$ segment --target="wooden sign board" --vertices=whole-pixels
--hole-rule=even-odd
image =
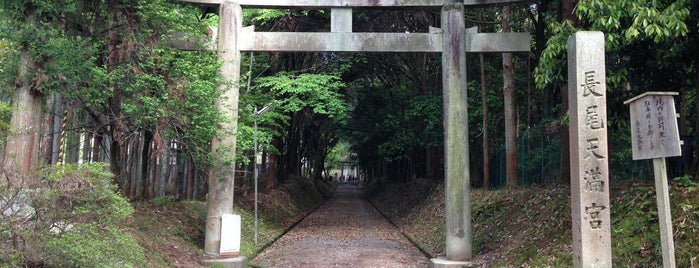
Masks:
[[[634,160],[651,159],[677,156],[681,155],[680,141],[677,120],[677,116],[673,96],[679,94],[676,92],[647,92],[623,103],[630,105],[630,111],[632,142],[632,154]]]
[[[238,257],[240,252],[241,232],[241,215],[226,214],[221,215],[221,231],[220,254],[221,257]]]

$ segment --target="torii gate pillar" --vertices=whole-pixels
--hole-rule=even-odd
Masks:
[[[441,19],[443,34],[443,49],[442,54],[444,129],[446,196],[445,204],[446,216],[446,258],[451,261],[469,261],[472,256],[472,238],[470,188],[468,123],[467,100],[466,49],[464,11],[464,4],[449,4],[442,7]]]
[[[239,89],[240,67],[241,54],[238,44],[238,36],[242,29],[243,14],[241,6],[235,3],[225,2],[220,4],[219,16],[218,47],[219,58],[222,63],[220,73],[224,82],[219,88],[223,95],[217,102],[217,106],[222,113],[226,121],[220,126],[219,135],[212,140],[212,158],[214,162],[209,172],[209,189],[207,199],[207,213],[204,252],[212,257],[220,255],[221,229],[221,219],[223,214],[232,214],[233,210],[235,167]]]

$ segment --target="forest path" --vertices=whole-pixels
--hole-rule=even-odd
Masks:
[[[259,267],[427,267],[429,260],[417,248],[401,235],[400,231],[385,218],[367,201],[361,198],[362,188],[351,184],[342,184],[337,187],[332,197],[282,237],[251,261],[251,265]]]

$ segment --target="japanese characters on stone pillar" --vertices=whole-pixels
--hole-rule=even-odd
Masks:
[[[606,83],[604,41],[604,35],[600,32],[577,32],[568,41],[568,72],[570,135],[571,199],[574,267],[612,267],[609,192],[609,179],[606,113]]]

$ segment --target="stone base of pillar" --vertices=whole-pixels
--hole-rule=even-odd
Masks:
[[[245,268],[247,265],[247,258],[244,256],[238,256],[240,257],[231,258],[217,259],[213,259],[205,260],[206,263],[211,265],[216,264],[216,267],[231,268]]]
[[[434,258],[430,260],[429,268],[475,268],[479,267],[478,263],[466,261],[453,261],[442,259]]]

